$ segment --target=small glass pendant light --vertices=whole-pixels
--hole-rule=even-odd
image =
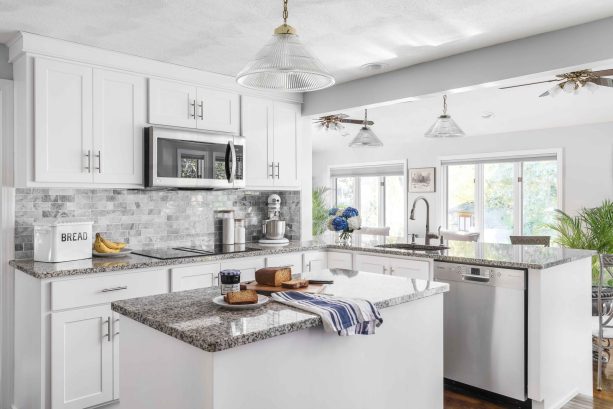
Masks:
[[[349,147],[381,147],[384,145],[381,141],[372,130],[368,125],[367,111],[365,108],[365,114],[363,126],[359,131],[350,143]]]
[[[456,137],[460,137],[465,135],[463,131],[447,113],[447,97],[445,94],[443,97],[443,114],[437,118],[436,122],[431,126],[425,134],[425,137],[434,138]]]
[[[287,23],[288,13],[287,6],[288,0],[284,0],[283,24],[276,28],[272,38],[237,75],[236,80],[240,85],[253,89],[295,92],[305,92],[318,90],[334,85],[335,80],[318,59],[311,55],[299,39],[295,29]]]

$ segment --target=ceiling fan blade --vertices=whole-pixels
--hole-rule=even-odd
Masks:
[[[541,97],[545,97],[550,95],[550,92],[549,91],[545,91],[545,92],[538,96]]]
[[[364,125],[364,120],[350,119],[342,119],[338,122],[345,123]],[[375,123],[372,121],[367,121],[367,125],[372,125]]]
[[[609,69],[605,70],[593,71],[592,74],[599,76],[613,76],[613,69]]]
[[[524,84],[516,85],[501,87],[498,89],[508,89],[513,88],[526,86],[540,84],[544,83],[555,82],[560,81],[560,79],[551,79],[553,80],[548,80],[536,82],[528,83]]]
[[[613,87],[613,79],[608,78],[604,78],[600,77],[590,81],[591,82],[597,85],[608,87]]]

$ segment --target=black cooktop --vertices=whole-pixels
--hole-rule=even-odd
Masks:
[[[133,254],[139,255],[162,260],[183,258],[207,256],[254,251],[260,250],[258,248],[248,247],[243,244],[237,244],[235,245],[217,245],[210,247],[202,247],[198,246],[190,247],[160,248],[140,250],[133,251]]]

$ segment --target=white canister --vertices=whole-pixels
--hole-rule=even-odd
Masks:
[[[53,221],[51,222],[40,222],[34,223],[34,261],[49,262],[61,262],[92,258],[92,228],[93,222],[69,222]]]
[[[244,219],[235,219],[234,236],[234,243],[237,244],[245,244],[246,240],[246,236],[245,221]]]
[[[222,221],[223,231],[222,244],[227,245],[234,244],[235,240],[234,229],[235,231],[235,222],[233,218],[223,218]]]

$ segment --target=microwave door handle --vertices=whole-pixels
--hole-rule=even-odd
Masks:
[[[235,178],[236,166],[236,154],[234,145],[233,141],[229,141],[227,145],[225,159],[225,168],[227,180],[229,183],[233,183]]]

